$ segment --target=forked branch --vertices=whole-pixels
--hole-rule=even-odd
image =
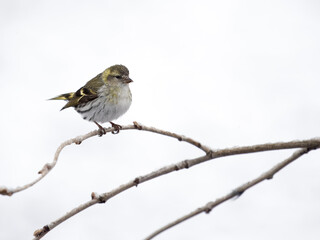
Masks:
[[[54,168],[57,163],[59,156],[61,152],[65,147],[70,145],[75,144],[79,145],[80,144],[87,139],[95,136],[99,136],[100,134],[99,130],[95,130],[84,135],[73,138],[68,140],[64,142],[58,147],[56,151],[52,162],[46,163],[38,173],[41,175],[31,182],[22,186],[17,187],[13,188],[9,188],[4,186],[0,186],[0,195],[4,195],[11,196],[16,193],[27,189],[31,187],[37,183],[41,180]],[[134,122],[133,125],[122,126],[122,130],[142,130],[151,132],[171,137],[178,139],[179,141],[183,141],[195,146],[207,153],[211,150],[210,149],[202,145],[198,142],[190,138],[185,137],[185,136],[166,131],[151,127],[148,127]],[[115,128],[105,128],[106,133],[115,131]]]
[[[238,187],[228,194],[211,202],[209,202],[203,206],[176,220],[162,227],[151,234],[144,240],[149,240],[155,237],[161,233],[197,215],[201,213],[210,213],[213,208],[232,198],[237,197],[243,194],[247,190],[257,184],[265,180],[269,180],[273,178],[273,176],[283,168],[303,155],[309,152],[311,149],[304,148],[294,152],[290,157],[279,163],[258,177]]]
[[[320,147],[320,139],[314,139],[299,141],[283,142],[262,144],[249,146],[229,148],[218,150],[213,150],[190,138],[177,134],[142,125],[135,122],[134,125],[123,126],[122,130],[136,129],[148,131],[176,138],[180,141],[184,141],[189,143],[204,151],[205,155],[193,159],[181,161],[175,164],[169,165],[142,176],[137,177],[130,181],[108,192],[102,194],[92,193],[91,196],[91,200],[73,209],[61,217],[47,225],[35,231],[34,236],[35,236],[34,240],[40,239],[51,230],[69,218],[93,205],[100,203],[104,203],[111,198],[132,187],[160,176],[183,169],[189,168],[193,166],[216,158],[240,154],[285,149],[303,148],[305,150],[301,151],[301,155],[313,149],[316,149]],[[57,150],[55,163],[63,147],[69,145],[72,143],[80,143],[87,138],[100,134],[98,131],[94,131],[83,136],[69,140],[71,143],[65,145],[62,144]],[[231,197],[239,195],[246,189],[238,190],[240,191],[235,191]],[[109,132],[115,129],[110,128],[105,130]],[[286,165],[284,165],[275,172],[278,171]],[[208,205],[204,208],[208,211]],[[259,183],[257,182],[247,188]],[[266,178],[271,178],[269,174]],[[61,146],[62,148],[58,153],[58,151]],[[213,208],[216,205],[212,205]],[[296,160],[294,159],[290,161]]]

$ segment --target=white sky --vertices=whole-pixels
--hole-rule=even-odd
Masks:
[[[89,132],[97,127],[93,124],[85,121],[72,109],[59,112],[64,103],[45,100],[58,94],[76,90],[107,67],[119,63],[127,66],[134,81],[131,85],[133,103],[129,112],[116,122],[120,124],[128,124],[135,120],[144,124],[176,132],[191,137],[213,148],[218,148],[319,137],[320,123],[319,79],[320,75],[320,1],[293,0],[245,1],[64,1],[14,1],[0,1],[0,40],[1,122],[0,126],[1,138],[0,185],[11,187],[24,184],[34,179],[38,170],[47,162],[51,161],[58,145],[65,140]],[[106,192],[136,177],[168,164],[195,157],[202,153],[189,145],[161,136],[135,131],[124,131],[119,134],[90,139],[77,146],[70,146],[63,151],[56,167],[46,178],[32,188],[11,197],[0,196],[0,240],[32,239],[33,231],[54,220],[73,208],[90,199],[91,192]],[[227,193],[237,186],[250,180],[290,155],[292,151],[282,151],[247,155],[219,159],[145,183],[116,197],[105,204],[92,207],[54,229],[43,239],[141,239],[163,225]],[[320,239],[320,199],[319,150],[303,157],[276,175],[272,181],[265,182],[246,192],[237,201],[231,201],[215,209],[208,215],[203,214],[160,235],[157,239],[203,239]]]

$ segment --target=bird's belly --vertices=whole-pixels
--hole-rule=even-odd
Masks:
[[[112,121],[118,118],[126,112],[129,108],[131,104],[131,99],[129,98],[122,99],[117,102],[118,103],[113,103],[107,102],[105,98],[103,97],[99,97],[88,103],[86,104],[81,106],[81,105],[76,107],[75,110],[82,115],[82,117],[86,120],[91,121],[95,121],[101,123]]]

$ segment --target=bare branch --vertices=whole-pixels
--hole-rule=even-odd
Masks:
[[[91,196],[91,200],[71,210],[61,217],[47,225],[39,229],[34,232],[35,240],[41,239],[44,235],[54,228],[60,224],[73,216],[78,213],[95,204],[100,203],[104,203],[111,198],[132,187],[137,186],[139,184],[160,176],[174,171],[177,171],[184,168],[189,168],[188,163],[187,165],[188,160],[186,160],[181,162],[167,166],[150,173],[143,176],[137,177],[125,184],[119,186],[111,191],[102,194],[92,193]],[[199,162],[203,162],[209,158],[208,154],[203,156],[192,160],[198,160]]]
[[[217,150],[215,151],[190,138],[186,137],[182,135],[159,129],[152,127],[148,127],[136,122],[132,125],[123,126],[121,130],[131,130],[136,129],[155,133],[171,137],[178,139],[179,141],[183,141],[188,143],[204,151],[208,155],[212,157],[210,159],[231,155],[264,151],[284,149],[299,148],[318,148],[320,144],[320,139],[313,139],[301,141],[296,141],[280,143],[263,144],[259,145],[225,149],[223,150]],[[55,153],[53,161],[44,165],[42,169],[38,173],[41,175],[33,181],[27,184],[13,188],[9,188],[4,186],[0,186],[0,194],[10,196],[18,192],[28,189],[41,180],[54,168],[58,160],[59,156],[61,152],[65,147],[74,144],[80,145],[84,140],[96,136],[100,134],[99,130],[95,130],[84,135],[79,136],[68,140],[62,143],[57,149]],[[189,167],[199,163],[197,159],[193,160],[189,160],[187,163]],[[106,133],[111,132],[115,130],[114,128],[105,128]],[[209,159],[201,159],[204,161],[209,160]]]
[[[220,198],[219,198],[212,202],[209,202],[203,206],[176,220],[168,224],[157,230],[144,239],[149,240],[153,238],[163,232],[179,224],[180,223],[185,221],[203,212],[208,213],[215,207],[232,198],[237,197],[244,193],[247,190],[257,184],[265,180],[269,180],[273,178],[274,174],[281,170],[283,168],[303,155],[309,152],[311,149],[304,148],[296,151],[287,159],[279,163],[258,177],[238,187],[228,194]]]
[[[101,194],[92,193],[92,200],[89,201],[75,208],[61,217],[40,229],[36,230],[34,234],[34,240],[40,239],[48,232],[63,222],[76,214],[97,203],[104,203],[111,198],[124,191],[132,187],[144,182],[168,173],[188,168],[215,158],[239,154],[284,149],[301,148],[305,148],[309,150],[320,148],[320,140],[318,139],[299,141],[272,143],[249,146],[230,148],[215,151],[196,143],[194,140],[180,136],[182,141],[185,141],[198,147],[201,146],[201,149],[206,152],[206,155],[189,160],[185,160],[159,169],[150,173],[136,178],[116,188],[109,192]],[[140,125],[136,128],[143,130],[154,132],[177,138],[179,137],[179,135],[156,129]],[[123,127],[123,129],[134,129],[130,124],[129,126]]]
[[[84,135],[79,136],[68,140],[62,143],[57,149],[55,153],[53,161],[44,165],[42,169],[38,173],[41,175],[37,179],[25,185],[14,188],[9,188],[4,186],[0,186],[0,194],[3,195],[11,196],[16,193],[27,189],[31,187],[38,182],[48,174],[55,166],[58,160],[59,156],[61,152],[65,147],[74,144],[80,145],[84,140],[96,136],[100,134],[99,130],[95,130]],[[198,142],[190,138],[174,133],[142,125],[136,122],[132,125],[123,126],[121,130],[130,130],[135,129],[147,131],[167,136],[175,138],[179,140],[179,141],[183,141],[195,146],[202,150],[206,153],[210,153],[210,149],[202,145]],[[105,128],[105,132],[111,132],[115,130],[114,128]]]

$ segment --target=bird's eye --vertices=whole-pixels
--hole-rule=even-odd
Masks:
[[[119,75],[114,76],[118,79],[121,79],[121,76]]]

